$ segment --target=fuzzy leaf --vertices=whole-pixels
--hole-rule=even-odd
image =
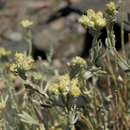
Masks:
[[[32,116],[27,113],[23,111],[22,114],[18,114],[18,116],[19,116],[21,121],[28,124],[33,125],[39,125],[39,124],[38,120],[34,119]]]

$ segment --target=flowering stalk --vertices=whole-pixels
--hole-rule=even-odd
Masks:
[[[10,64],[10,71],[16,74],[18,74],[24,79],[26,79],[26,72],[32,69],[34,61],[31,56],[27,56],[24,54],[20,53],[16,53],[15,56],[14,63]]]
[[[31,56],[32,52],[32,33],[31,28],[33,24],[33,22],[29,20],[22,20],[21,23],[22,27],[26,30],[24,31],[28,31],[27,32],[26,40],[29,46],[28,51],[28,55]]]
[[[125,48],[124,44],[125,46],[124,41],[124,16],[125,8],[125,4],[123,0],[121,0],[121,42],[122,50],[125,57],[126,55]]]
[[[28,37],[26,39],[28,43],[29,47],[28,45],[28,55],[31,56],[32,54],[32,34],[31,30],[28,30]]]
[[[98,42],[99,32],[97,31],[95,31],[93,36],[94,36],[92,43],[91,56],[91,63],[96,64],[96,62],[98,58],[100,49],[99,50],[97,49],[99,46],[99,40]]]
[[[91,61],[94,65],[95,64],[98,58],[100,53],[99,52],[101,48],[100,42],[98,40],[100,34],[100,30],[106,26],[106,19],[104,17],[102,12],[101,11],[95,12],[94,10],[90,9],[89,9],[85,12],[84,16],[83,14],[79,20],[80,23],[87,29],[89,30],[87,31],[91,31],[94,38],[93,39],[91,53]]]
[[[0,48],[0,59],[4,61],[7,60],[9,60],[9,56],[10,56],[12,52],[9,50],[4,49],[6,48]]]

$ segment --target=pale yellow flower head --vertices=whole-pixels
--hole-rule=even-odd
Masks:
[[[87,16],[90,18],[94,17],[96,14],[94,10],[92,9],[88,9],[86,12]]]
[[[96,26],[100,28],[102,28],[106,26],[106,19],[102,18],[98,17],[100,18],[97,17],[97,19],[95,21]]]
[[[89,19],[88,26],[90,28],[95,28],[95,22],[90,20]]]
[[[21,53],[16,53],[15,56],[15,60],[17,64],[18,62],[18,64],[24,61],[25,55]]]
[[[106,20],[103,16],[103,13],[101,11],[95,12],[94,10],[90,9],[88,9],[84,15],[83,14],[79,20],[79,21],[85,28],[94,29],[92,30],[100,29],[106,26]]]
[[[99,11],[95,14],[98,16],[103,18],[103,12]]]
[[[67,74],[59,76],[58,76],[56,80],[57,80],[57,84],[59,85],[59,91],[63,92],[67,92],[68,90],[69,85],[70,81],[69,75]]]
[[[70,95],[74,97],[79,97],[81,95],[81,91],[78,84],[78,79],[72,79],[70,85]]]
[[[88,22],[90,21],[88,17],[86,15],[82,15],[79,19],[79,23],[85,27],[86,29],[88,26]]]
[[[69,76],[70,75],[65,74],[65,75],[58,76],[56,80],[57,81],[54,81],[51,83],[50,84],[48,87],[48,92],[57,96],[61,94],[65,95],[69,94],[73,97],[77,97],[81,95],[80,87],[79,86],[78,79],[75,79],[77,78],[71,80]]]
[[[21,24],[23,28],[30,28],[33,24],[33,22],[27,19],[23,20],[22,20],[20,24]]]
[[[75,59],[74,57],[70,63],[70,66],[74,66],[85,67],[87,65],[86,61],[82,58],[78,56],[75,57]]]
[[[10,66],[10,71],[13,72],[17,72],[17,65],[14,63],[13,62]]]
[[[42,80],[43,78],[42,74],[34,72],[32,76],[32,80],[35,82],[38,82]]]
[[[49,85],[48,90],[49,92],[55,95],[59,95],[60,93],[59,89],[59,85],[55,83],[53,83]]]
[[[70,80],[69,75],[67,74],[63,74],[65,75],[61,75],[55,78],[54,82],[51,83],[48,88],[48,91],[56,95],[61,94],[59,93],[63,94],[67,94],[69,90]]]
[[[7,50],[4,48],[0,48],[0,58],[8,57],[11,53],[11,51]]]
[[[10,69],[12,72],[16,72],[20,70],[27,71],[31,69],[33,65],[34,61],[32,58],[32,57],[24,55],[26,54],[20,53],[16,53],[15,56],[15,62],[10,65]]]
[[[95,17],[93,18],[95,23],[95,27],[100,29],[101,28],[105,27],[106,25],[106,20],[103,16],[103,13],[101,11],[97,11],[99,12],[96,12]]]
[[[112,1],[111,1],[107,4],[106,5],[106,13],[108,13],[110,15],[115,15],[117,13],[117,9],[116,4]]]

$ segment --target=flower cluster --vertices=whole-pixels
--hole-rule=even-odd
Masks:
[[[38,73],[34,72],[32,76],[32,81],[35,83],[39,83],[43,78],[42,74],[40,73]]]
[[[70,83],[70,79],[68,74],[64,74],[66,75],[57,76],[55,80],[55,83],[52,83],[49,88],[49,91],[55,94],[60,94],[60,92],[67,93],[68,93],[68,88]]]
[[[77,97],[81,95],[81,90],[80,92],[79,84],[77,79],[72,79],[70,83],[71,88],[70,89],[70,95],[74,96],[72,97]]]
[[[103,13],[101,11],[95,12],[94,10],[90,9],[88,9],[85,13],[85,14],[80,17],[79,21],[85,28],[89,28],[95,30],[100,29],[106,26],[106,20],[103,16]]]
[[[106,13],[111,16],[114,16],[117,12],[117,8],[114,2],[112,1],[111,1],[107,4],[106,5]]]
[[[33,22],[29,20],[25,19],[27,20],[22,20],[20,24],[21,24],[23,28],[30,28],[33,24]]]
[[[72,66],[76,66],[82,68],[86,67],[87,63],[86,62],[83,58],[77,56],[71,60],[70,65],[70,66],[74,67]]]
[[[16,53],[15,56],[15,63],[12,63],[10,66],[10,70],[13,72],[17,72],[21,71],[19,72],[23,71],[27,71],[31,69],[33,65],[34,61],[32,58],[33,57],[27,56],[24,54],[20,53]]]
[[[55,82],[50,84],[48,88],[48,91],[53,94],[55,95],[66,94],[64,95],[69,94],[74,97],[77,97],[81,95],[81,93],[78,82],[78,79],[73,79],[71,80],[68,74],[64,74],[66,75],[62,75],[57,77]]]
[[[0,58],[4,58],[8,57],[11,53],[12,52],[3,48],[0,48]]]

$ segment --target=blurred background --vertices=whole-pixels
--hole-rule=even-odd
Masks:
[[[34,22],[33,31],[33,44],[37,46],[36,47],[41,49],[45,51],[46,53],[51,50],[49,49],[54,47],[54,51],[53,49],[55,59],[61,59],[61,61],[65,62],[65,61],[73,56],[79,55],[81,52],[83,47],[84,35],[85,31],[82,27],[78,22],[78,19],[80,15],[75,13],[70,13],[64,17],[59,18],[45,25],[45,22],[49,17],[57,12],[57,10],[61,9],[69,5],[73,8],[83,11],[86,9],[92,8],[96,10],[104,10],[105,6],[105,5],[108,0],[0,0],[0,46],[10,49],[14,51],[23,51],[27,50],[28,46],[24,39],[24,32],[20,25],[20,21],[26,19],[28,19]],[[126,0],[126,2],[124,6],[125,8],[125,12],[124,14],[126,22],[127,20],[127,12],[130,12],[129,10],[130,4],[130,0]],[[121,1],[117,0],[116,0],[117,3]]]

